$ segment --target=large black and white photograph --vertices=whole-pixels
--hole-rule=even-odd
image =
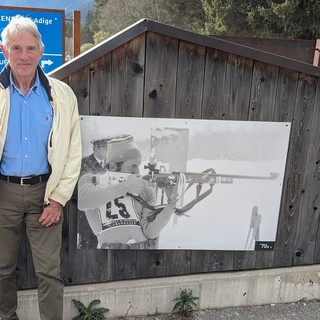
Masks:
[[[78,233],[77,243],[78,249],[161,249],[224,250],[272,250],[275,244],[291,123],[283,122],[240,121],[180,119],[92,116],[81,116],[81,127],[83,154],[81,172],[78,184]]]

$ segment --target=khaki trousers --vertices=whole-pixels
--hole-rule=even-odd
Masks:
[[[38,281],[38,292],[39,308],[41,320],[62,320],[63,314],[63,283],[60,277],[60,255],[62,236],[62,221],[48,228],[42,226],[38,221],[43,209],[43,203],[46,181],[33,186],[23,186],[0,180],[0,317],[3,319],[18,319],[15,312],[17,308],[17,294],[16,271],[20,242],[21,243],[23,222],[25,222],[27,236],[30,244],[35,271]]]

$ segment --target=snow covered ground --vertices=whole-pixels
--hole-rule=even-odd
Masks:
[[[260,232],[259,237],[261,241],[274,241],[276,236],[283,177],[281,173],[276,180],[234,179],[232,184],[217,182],[213,187],[212,193],[193,207],[190,211],[185,213],[190,217],[184,216],[174,218],[163,230],[160,237],[160,249],[172,249],[176,248],[189,249],[232,250],[245,250],[248,235],[250,244],[252,230],[250,228],[253,207],[258,206],[258,213],[261,217]],[[252,162],[218,161],[208,162],[202,161],[203,169],[213,167],[217,173],[224,173],[240,175],[251,175],[268,176],[270,172],[279,172],[284,163],[278,162]],[[195,190],[193,186],[184,196],[184,205],[195,197]],[[188,170],[193,171],[193,165],[199,168],[200,160],[196,160],[188,164]],[[246,249],[254,249],[254,242]],[[207,187],[203,185],[203,192]]]

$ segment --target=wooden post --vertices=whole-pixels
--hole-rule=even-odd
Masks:
[[[75,57],[79,55],[80,53],[80,11],[73,11],[73,56]]]
[[[314,56],[313,65],[318,66],[319,66],[320,54],[320,41],[318,38],[316,41],[315,51]]]

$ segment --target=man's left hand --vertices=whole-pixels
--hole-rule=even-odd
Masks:
[[[40,223],[44,226],[49,227],[60,220],[63,208],[61,204],[53,200],[50,200],[50,204],[44,207],[43,211],[39,220]]]

